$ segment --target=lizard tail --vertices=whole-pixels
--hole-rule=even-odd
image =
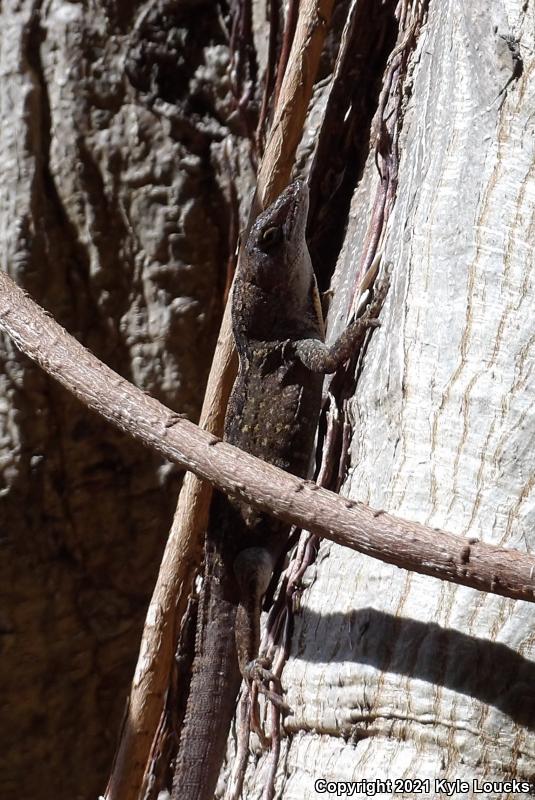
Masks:
[[[201,641],[197,641],[195,660],[175,771],[171,800],[212,800],[225,753],[227,739],[234,712],[241,679],[238,663],[234,631],[237,605],[235,583],[232,573],[213,550],[208,560],[210,576],[206,573],[200,603],[199,612],[201,625],[197,627]]]

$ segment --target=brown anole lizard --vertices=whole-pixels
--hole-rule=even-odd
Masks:
[[[233,332],[239,357],[239,371],[230,398],[225,421],[225,440],[294,474],[307,478],[320,404],[323,374],[335,371],[362,343],[367,328],[376,324],[384,293],[378,293],[361,318],[350,324],[331,347],[323,344],[323,325],[315,279],[305,239],[309,190],[303,181],[294,181],[257,219],[249,233],[233,290],[232,307]],[[212,800],[223,758],[241,679],[254,680],[263,691],[271,676],[258,656],[261,601],[288,536],[288,526],[244,502],[229,499],[215,491],[206,535],[204,574],[199,606],[193,671],[173,783],[172,800]]]

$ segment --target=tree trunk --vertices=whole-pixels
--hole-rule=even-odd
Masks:
[[[533,255],[534,135],[533,51],[520,45],[524,73],[500,95],[513,71],[512,40],[532,33],[535,9],[500,3],[431,3],[413,62],[413,73],[400,142],[399,186],[388,229],[384,261],[392,264],[392,283],[379,331],[373,336],[348,413],[352,426],[349,475],[340,493],[397,515],[490,543],[531,552],[535,544],[533,528],[533,483],[535,442],[533,310],[535,264]],[[456,787],[452,797],[526,797],[526,793],[502,783],[510,778],[531,781],[535,771],[533,606],[406,572],[325,541],[308,576],[293,634],[291,656],[282,677],[294,715],[288,718],[277,779],[278,797],[289,800],[319,797],[316,781],[392,780],[392,786],[369,785],[371,796],[447,796],[441,780],[466,780],[469,788]],[[346,314],[356,255],[361,252],[378,174],[371,156],[354,196],[334,281],[335,299],[329,317],[332,338]],[[260,798],[268,767],[265,754],[249,771],[244,797]],[[474,780],[503,782],[478,794]],[[410,782],[428,778],[430,789]],[[336,797],[332,786],[321,796]]]
[[[226,270],[254,183],[254,115],[238,103],[229,68],[235,45],[229,42],[225,3],[79,4],[24,2],[3,4],[0,96],[5,110],[0,134],[1,266],[76,337],[118,372],[170,406],[196,419],[223,304]],[[359,368],[358,390],[345,406],[352,428],[349,476],[341,493],[404,517],[504,546],[531,550],[534,434],[532,347],[534,150],[532,4],[431,2],[405,81],[397,192],[388,221],[382,264],[391,264],[391,286],[381,323]],[[177,472],[88,412],[4,340],[2,350],[0,555],[2,716],[0,794],[4,799],[93,798],[104,789],[138,648],[140,631],[178,491]],[[475,796],[474,780],[530,779],[535,772],[531,606],[405,572],[324,542],[306,581],[283,682],[293,714],[286,719],[276,784],[281,799],[317,797],[315,780],[431,780],[423,796],[441,795],[434,779],[467,779],[471,787],[452,796]],[[366,247],[373,198],[377,191],[375,111],[388,55],[395,41],[395,3],[339,2],[319,79],[331,74],[346,18],[354,12],[363,32],[346,64],[343,126],[330,132],[320,171],[312,172],[311,251],[324,289],[336,262],[328,335],[342,328],[352,298],[359,253]],[[255,97],[268,54],[264,2],[253,3],[255,58],[249,58],[247,75]],[[319,83],[298,160],[307,166],[329,105],[329,84]],[[244,798],[260,797],[266,781],[267,755],[248,766]],[[418,786],[391,786],[381,796],[418,795]],[[513,793],[498,788],[478,796],[505,797]],[[333,200],[320,204],[330,180]]]

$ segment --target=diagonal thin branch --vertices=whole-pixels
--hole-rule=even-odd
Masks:
[[[0,328],[10,335],[18,347],[84,403],[121,429],[184,468],[190,470],[228,494],[278,518],[365,554],[413,571],[499,595],[535,602],[535,557],[404,520],[349,500],[268,464],[223,441],[176,414],[122,378],[88,351],[37,305],[4,273],[0,271]]]

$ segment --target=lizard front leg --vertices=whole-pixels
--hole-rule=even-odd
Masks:
[[[362,316],[350,323],[333,344],[327,345],[317,338],[299,340],[293,344],[294,353],[304,366],[313,372],[326,374],[335,372],[354,352],[358,352],[368,329],[380,326],[378,316],[383,305],[388,288],[388,280],[384,279],[376,288],[373,299],[369,304]]]

